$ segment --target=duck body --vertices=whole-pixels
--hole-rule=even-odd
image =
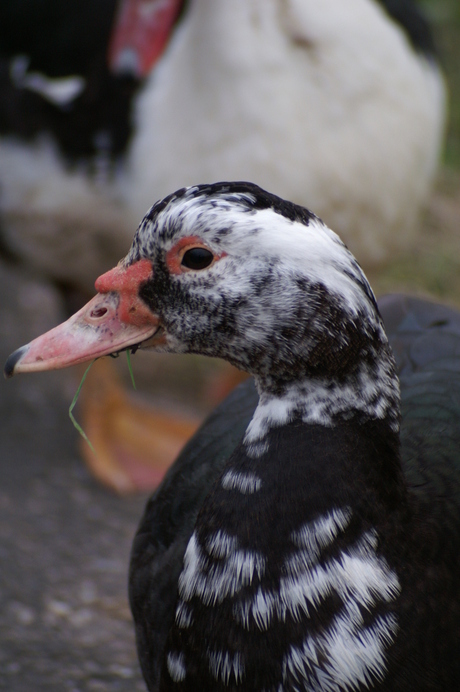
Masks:
[[[460,320],[456,312],[396,298],[383,303],[401,371],[403,424],[400,438],[400,394],[395,362],[372,291],[356,260],[336,236],[314,214],[248,183],[218,183],[182,189],[152,207],[139,227],[126,259],[96,282],[98,295],[68,322],[17,351],[6,364],[6,374],[59,367],[133,346],[177,353],[191,352],[222,357],[253,375],[256,385],[245,383],[214,414],[185,449],[149,503],[133,545],[130,575],[130,594],[141,664],[149,690],[456,690],[460,681],[458,657],[460,602],[460,464],[458,454],[458,341]]]
[[[217,179],[249,179],[314,209],[345,238],[364,264],[379,264],[412,242],[417,216],[435,171],[442,135],[445,105],[444,85],[423,20],[410,2],[403,3],[404,12],[390,11],[392,3],[356,0],[344,6],[337,0],[319,3],[309,0],[235,2],[230,8],[223,0],[194,0],[187,4],[166,48],[135,101],[132,132],[128,115],[136,84],[120,80],[108,90],[97,75],[92,87],[64,108],[40,102],[40,133],[17,109],[12,123],[23,123],[15,132],[10,126],[3,140],[0,160],[1,200],[5,245],[25,263],[60,281],[90,289],[92,278],[116,262],[130,240],[127,232],[150,205],[153,194],[158,198],[184,184]],[[9,85],[10,97],[28,113],[32,107],[30,90]],[[78,111],[86,125],[98,125],[96,132],[80,141]],[[112,125],[122,123],[122,132],[113,131],[108,139],[106,125],[113,111]],[[58,133],[49,123],[58,121]]]
[[[460,513],[460,471],[457,393],[460,389],[460,362],[457,355],[460,336],[460,316],[457,311],[422,300],[400,296],[386,296],[379,303],[401,382],[401,456],[403,480],[390,486],[387,468],[378,479],[370,479],[367,460],[388,445],[387,432],[382,435],[370,425],[367,449],[358,450],[353,426],[343,426],[332,434],[330,429],[308,430],[294,423],[282,430],[286,440],[277,439],[274,445],[280,455],[284,445],[283,471],[270,480],[279,497],[262,500],[259,508],[254,494],[241,495],[247,506],[234,507],[232,533],[244,534],[248,525],[256,521],[262,528],[262,541],[268,538],[262,527],[272,526],[280,540],[279,555],[288,542],[279,529],[284,523],[273,507],[281,507],[294,517],[311,510],[313,516],[328,516],[332,505],[356,506],[356,513],[367,515],[369,523],[379,534],[379,548],[400,579],[400,592],[386,612],[404,611],[405,621],[398,621],[398,633],[391,655],[396,674],[368,687],[387,690],[453,690],[460,675],[456,653],[460,641],[458,560]],[[185,448],[148,504],[133,543],[130,573],[130,602],[135,621],[140,662],[150,689],[158,689],[164,646],[177,612],[177,592],[170,585],[179,582],[184,556],[204,500],[218,487],[251,420],[259,398],[253,379],[242,384],[220,405]],[[295,674],[288,689],[347,689],[352,680],[343,677],[338,688],[328,676],[321,681],[321,674],[313,672],[315,662],[304,653],[304,663],[311,674],[311,687],[302,687]],[[362,526],[335,545],[352,551]],[[454,633],[450,645],[433,622],[443,621],[442,628]],[[386,498],[368,492],[376,481],[386,492]],[[266,655],[267,639],[261,635],[261,659]],[[279,485],[286,475],[293,482],[290,489]],[[327,553],[326,569],[331,569],[333,553]],[[256,469],[261,479],[270,467]],[[308,473],[308,488],[304,488],[303,473]],[[299,496],[300,507],[292,502],[292,495]],[[353,579],[356,587],[360,566]],[[304,463],[313,460],[308,472]],[[231,615],[224,620],[228,628]],[[395,452],[390,450],[390,464]],[[215,642],[216,631],[209,638]]]

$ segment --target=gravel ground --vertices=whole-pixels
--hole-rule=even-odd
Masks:
[[[62,371],[18,377],[0,385],[0,429],[1,443],[0,478],[0,688],[12,692],[97,691],[101,690],[128,691],[145,690],[137,662],[126,586],[130,544],[146,498],[119,498],[98,485],[89,475],[78,456],[76,435],[68,419],[67,410],[77,384],[75,371]],[[0,263],[0,354],[3,363],[11,351],[58,322],[63,316],[57,293],[50,286],[31,278],[17,269]]]

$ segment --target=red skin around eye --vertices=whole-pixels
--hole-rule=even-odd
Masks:
[[[166,263],[171,275],[177,275],[191,271],[181,265],[182,259],[186,251],[193,248],[203,248],[212,252],[200,238],[196,236],[189,236],[181,239],[166,253]],[[213,263],[226,256],[226,252],[219,255],[213,254],[214,259]]]

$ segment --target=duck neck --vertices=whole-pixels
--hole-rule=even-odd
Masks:
[[[193,612],[193,627],[209,621],[211,608],[217,608],[224,627],[212,630],[217,650],[224,650],[230,640],[246,644],[243,656],[250,671],[254,660],[271,661],[266,650],[272,650],[277,667],[282,657],[284,678],[289,689],[295,689],[300,678],[313,690],[324,669],[323,661],[348,673],[342,689],[357,689],[364,680],[383,679],[386,668],[386,649],[395,640],[398,624],[394,615],[394,602],[400,591],[399,577],[384,555],[400,524],[401,497],[404,491],[399,462],[399,438],[390,417],[373,418],[358,411],[346,418],[338,413],[331,426],[311,421],[299,403],[294,414],[285,400],[271,396],[271,407],[293,414],[283,423],[268,425],[257,445],[243,440],[231,456],[202,507],[184,558],[184,568],[179,583],[179,597],[189,605],[196,594],[202,600]],[[267,391],[255,415],[256,419],[267,412]],[[265,688],[273,688],[276,670],[267,674]],[[261,689],[261,683],[248,678],[248,689]],[[360,678],[350,660],[359,662]]]
[[[391,366],[390,375],[381,373],[370,382],[368,372],[364,371],[341,383],[309,380],[285,389],[282,395],[275,395],[262,388],[259,381],[260,400],[242,443],[240,453],[250,468],[272,467],[278,475],[286,470],[297,486],[303,488],[301,493],[314,515],[331,507],[349,506],[358,502],[367,504],[369,509],[384,504],[387,509],[397,505],[405,494],[405,486],[401,469],[399,431],[399,385]]]
[[[405,496],[405,486],[400,463],[399,436],[386,421],[378,420],[359,421],[355,419],[341,420],[333,427],[303,422],[297,418],[283,426],[271,428],[265,436],[263,449],[258,447],[259,454],[254,455],[254,449],[243,443],[239,453],[243,468],[249,469],[255,478],[261,478],[265,487],[285,485],[286,496],[292,498],[297,494],[300,503],[299,512],[304,514],[304,521],[326,513],[332,509],[348,507],[369,519],[371,525],[376,525],[375,517],[384,515],[399,506]]]

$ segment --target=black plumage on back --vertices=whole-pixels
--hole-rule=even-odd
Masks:
[[[383,297],[379,303],[398,368],[402,394],[401,409],[402,416],[401,437],[403,468],[410,490],[428,507],[439,524],[439,532],[432,550],[446,546],[446,554],[451,553],[453,561],[458,561],[458,551],[454,550],[455,541],[459,544],[458,528],[460,524],[460,314],[454,309],[419,299],[396,295]]]

